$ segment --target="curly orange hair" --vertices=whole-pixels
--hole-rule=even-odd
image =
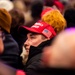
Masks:
[[[42,21],[46,22],[47,23],[52,26],[57,34],[61,31],[66,27],[66,21],[63,16],[60,12],[59,10],[50,8],[47,8],[43,10],[41,17]]]

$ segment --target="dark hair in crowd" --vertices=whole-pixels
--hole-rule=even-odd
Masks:
[[[66,9],[64,15],[65,20],[66,18],[67,23],[67,27],[75,27],[75,8],[68,8],[70,9]]]
[[[25,22],[24,15],[21,11],[17,9],[14,9],[9,12],[12,17],[12,21],[11,28],[15,28],[17,26],[23,25]]]
[[[40,17],[41,13],[43,9],[43,4],[44,4],[42,0],[33,0],[31,4],[31,8],[30,8],[32,13],[31,14],[31,15],[33,18]]]
[[[54,0],[44,0],[45,7],[46,6],[53,6],[54,4]]]

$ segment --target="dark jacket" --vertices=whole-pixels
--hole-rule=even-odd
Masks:
[[[4,63],[9,65],[15,68],[19,68],[20,63],[18,62],[22,61],[20,59],[20,51],[18,45],[14,39],[12,38],[11,34],[5,33],[5,38],[3,42],[4,42],[4,51],[0,56],[0,60],[4,62]]]
[[[41,66],[42,68],[41,61],[41,54],[44,47],[49,46],[52,40],[47,40],[49,41],[46,41],[42,43],[37,47],[35,47],[31,46],[29,54],[29,56],[28,60],[24,69],[27,74],[28,75],[38,75],[38,68],[39,70]]]
[[[20,33],[19,32],[19,26],[14,27],[16,28],[11,28],[11,34],[14,40],[18,43],[20,51],[20,55],[22,52],[22,48],[25,41],[26,35],[23,31],[24,34]]]

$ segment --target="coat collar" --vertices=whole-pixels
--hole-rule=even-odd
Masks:
[[[41,43],[40,45],[36,47],[32,46],[30,48],[28,60],[29,60],[34,56],[40,53],[42,53],[43,48],[51,45],[52,41],[54,38],[51,39]]]

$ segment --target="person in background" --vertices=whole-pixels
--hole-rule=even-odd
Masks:
[[[7,65],[1,62],[0,63],[0,68],[1,66],[0,71],[0,75],[26,75],[24,71],[20,70],[18,70]]]
[[[44,8],[53,7],[51,8],[57,9],[62,13],[63,13],[64,7],[64,6],[60,1],[56,0],[44,0]]]
[[[60,75],[60,74],[64,75],[65,73],[68,74],[72,74],[73,72],[73,75],[75,74],[74,72],[75,70],[75,28],[71,27],[73,28],[70,28],[66,29],[57,35],[57,36],[53,41],[52,45],[47,48],[44,49],[43,52],[42,56],[43,66],[49,67],[48,68],[47,72],[48,70],[47,74],[48,72],[49,74],[50,75],[50,73],[55,74],[53,75],[59,74]],[[45,72],[46,74],[46,70],[45,68]],[[53,72],[50,71],[54,70],[53,71]],[[44,73],[44,70],[43,71]]]
[[[26,8],[26,5],[24,3],[25,0],[13,0],[12,3],[13,1],[14,8],[22,11],[23,12],[27,12],[28,8],[27,6]]]
[[[11,34],[14,39],[18,44],[21,52],[22,52],[22,44],[23,46],[25,39],[24,41],[25,36],[22,36],[19,32],[18,30],[20,26],[21,26],[25,24],[25,20],[23,12],[22,13],[19,9],[15,9],[15,8],[9,12],[12,18],[11,29],[10,30]],[[23,37],[24,37],[24,38],[23,39]]]
[[[20,54],[18,44],[16,42],[12,37],[10,33],[11,25],[12,19],[10,15],[7,11],[8,10],[6,10],[2,8],[0,8],[0,26],[3,33],[4,40],[3,38],[4,49],[2,54],[0,54],[0,61],[1,61],[7,64],[8,65],[9,65],[15,68],[19,68],[18,61],[19,63],[19,52]]]
[[[43,2],[44,1],[40,0],[35,1],[37,0],[31,0],[30,7],[30,9],[26,15],[25,13],[25,22],[26,20],[25,25],[29,27],[30,27],[36,22],[40,19],[41,19],[41,13],[43,9]],[[27,16],[27,14],[28,14],[28,15]]]
[[[73,7],[69,7],[71,8],[66,9],[64,13],[64,17],[66,20],[67,24],[67,28],[71,27],[75,27],[75,20],[74,22],[75,16],[75,8]]]
[[[24,25],[25,21],[25,19],[23,11],[20,10],[22,9],[18,9],[17,6],[16,8],[13,2],[12,0],[12,2],[9,0],[1,0],[0,3],[0,8],[3,8],[7,10],[10,14],[12,18],[12,20],[10,32],[14,40],[18,43],[19,47],[19,57],[22,51],[22,47],[24,43],[25,39],[25,36],[21,35],[18,31],[18,27],[22,25]],[[22,58],[18,58],[21,60],[18,62],[21,62],[19,65],[23,64],[22,63]]]
[[[41,14],[41,20],[51,25],[54,29],[57,34],[63,30],[64,30],[66,26],[67,26],[66,21],[63,15],[61,14],[59,10],[51,8],[47,8],[43,10]]]
[[[18,35],[19,35],[18,31],[18,27],[21,25],[24,25],[25,23],[25,19],[23,10],[22,12],[21,9],[19,9],[16,7],[15,6],[13,2],[14,1],[6,0],[1,0],[0,3],[0,8],[3,8],[7,10],[10,14],[12,18],[11,28],[10,32],[11,30],[11,34],[16,41],[19,45],[20,44],[20,45],[18,46],[22,46],[21,45],[20,43],[19,43],[19,39],[20,40]],[[16,3],[16,2],[15,1],[15,3]]]
[[[73,1],[73,2],[68,4],[65,9],[64,12],[64,17],[66,20],[68,29],[70,27],[75,27],[75,21],[74,23],[75,13],[75,1]]]
[[[9,0],[0,0],[0,8],[4,8],[5,9],[9,12],[10,11],[14,8],[14,6],[13,2],[12,2]]]
[[[65,7],[67,5],[69,0],[59,0]]]
[[[18,32],[19,27],[25,24],[25,20],[23,12],[22,12],[18,9],[14,9],[9,12],[12,18],[12,20],[10,32],[15,41],[18,43],[19,48],[20,52],[19,50],[20,53],[18,54],[21,55],[22,51],[22,47],[25,41],[25,38],[26,36],[19,33],[19,30]],[[20,66],[22,66],[23,69],[22,58],[18,58],[21,60],[18,62]],[[20,56],[20,57],[21,57],[22,56]]]

